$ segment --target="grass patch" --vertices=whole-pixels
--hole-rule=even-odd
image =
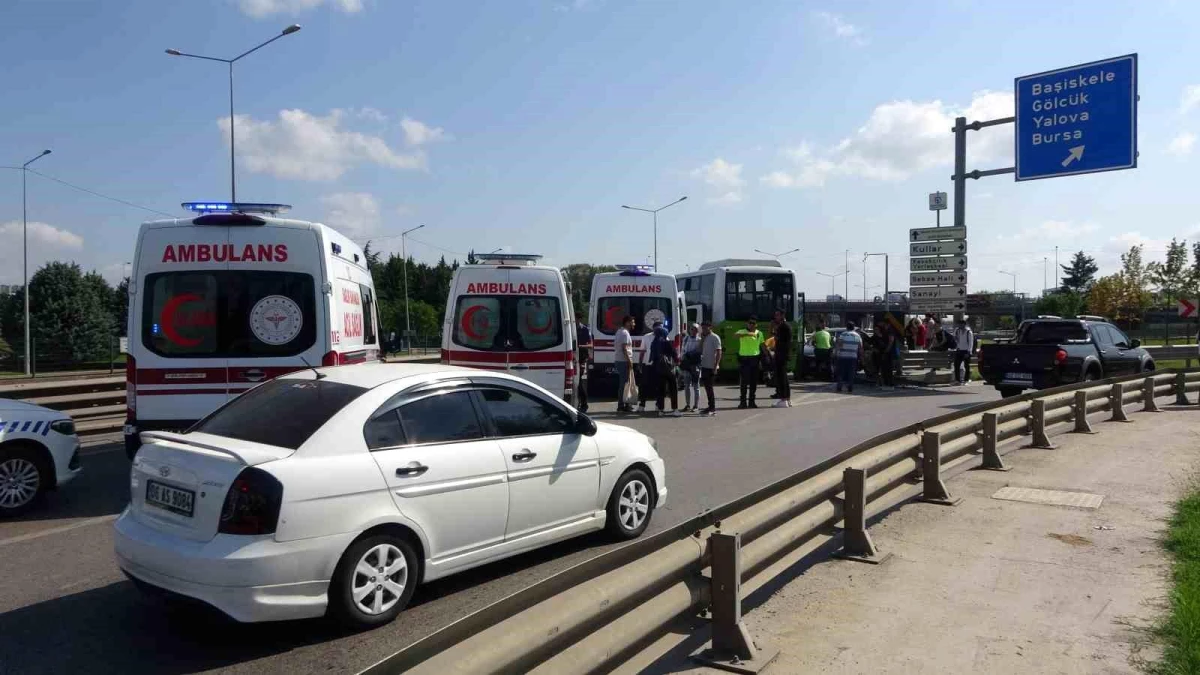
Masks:
[[[1163,675],[1179,675],[1200,673],[1200,489],[1178,503],[1176,513],[1171,521],[1165,545],[1174,558],[1172,572],[1173,588],[1169,596],[1170,614],[1159,630],[1165,647],[1162,661],[1151,668],[1151,672]]]

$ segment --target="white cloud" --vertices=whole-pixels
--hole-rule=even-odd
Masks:
[[[846,21],[839,15],[822,11],[814,13],[815,17],[836,37],[850,42],[857,46],[863,46],[869,42],[862,28]]]
[[[388,119],[386,115],[381,111],[372,107],[364,107],[353,111],[356,116],[366,120],[378,123],[386,123]]]
[[[719,196],[710,198],[706,202],[716,205],[731,205],[739,203],[742,201],[742,196],[740,192],[734,191],[729,191]]]
[[[46,263],[55,260],[76,260],[84,250],[84,238],[72,232],[38,221],[29,221],[28,226],[29,248],[29,272],[31,276]],[[0,282],[7,284],[20,284],[22,279],[22,223],[18,219],[0,223]]]
[[[938,101],[918,102],[907,100],[890,102],[877,106],[866,121],[854,134],[843,139],[826,152],[816,153],[808,143],[781,151],[799,167],[790,171],[774,171],[763,176],[760,181],[770,186],[788,188],[819,187],[831,176],[852,176],[885,181],[902,181],[917,172],[953,163],[953,135],[950,130],[956,117],[962,116],[970,120],[983,120],[1011,116],[1014,106],[1012,93],[983,91],[975,94],[967,108],[955,108]],[[1012,162],[1012,129],[1007,125],[970,133],[968,146],[971,162]]]
[[[720,188],[734,188],[742,186],[744,182],[741,176],[743,165],[730,163],[719,157],[709,163],[695,169],[691,172],[693,177],[701,179],[709,185]]]
[[[720,195],[708,198],[708,203],[720,205],[731,205],[742,201],[741,187],[746,183],[742,176],[743,165],[731,163],[719,157],[691,171],[692,177],[702,180],[708,185],[718,190]]]
[[[379,203],[373,195],[363,192],[341,192],[320,197],[326,211],[326,223],[351,239],[355,239],[375,233],[381,221],[381,211]]]
[[[311,10],[323,4],[329,4],[339,11],[350,14],[361,12],[365,6],[363,0],[237,0],[237,4],[243,13],[255,18],[261,18],[280,13],[295,14]]]
[[[1191,153],[1197,140],[1197,135],[1190,132],[1182,132],[1171,140],[1167,149],[1169,153],[1180,156],[1187,155]]]
[[[1200,84],[1195,85],[1186,85],[1182,91],[1180,107],[1179,111],[1181,115],[1189,113],[1192,110],[1200,106]]]
[[[415,147],[445,140],[452,140],[452,137],[445,133],[444,129],[437,127],[432,127],[412,118],[404,117],[400,123],[407,144]]]
[[[329,116],[319,117],[302,110],[281,110],[277,121],[256,120],[247,115],[236,115],[238,154],[244,166],[252,172],[269,173],[279,178],[316,181],[330,181],[336,179],[358,164],[373,164],[384,168],[414,170],[427,168],[427,158],[421,150],[402,152],[392,149],[382,137],[344,129],[341,124],[346,116],[345,110],[334,110]],[[222,118],[218,124],[227,139],[229,131],[229,118]]]

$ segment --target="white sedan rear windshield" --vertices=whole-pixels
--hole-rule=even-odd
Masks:
[[[200,432],[245,441],[266,444],[295,450],[337,413],[368,390],[362,387],[320,379],[316,380],[302,380],[286,378],[271,381],[261,385],[232,400],[194,425],[190,431]]]

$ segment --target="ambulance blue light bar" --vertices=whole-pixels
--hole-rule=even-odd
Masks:
[[[221,213],[255,213],[278,214],[291,210],[291,205],[266,203],[242,203],[220,202],[185,202],[180,205],[186,210],[202,214]]]
[[[619,270],[621,275],[626,276],[645,276],[653,271],[653,266],[642,264],[629,264],[625,265],[614,265]]]

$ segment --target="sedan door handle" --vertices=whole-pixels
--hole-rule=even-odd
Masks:
[[[514,462],[526,462],[535,458],[537,454],[525,448],[521,453],[512,454],[512,458]]]
[[[428,471],[428,467],[418,462],[414,461],[403,467],[397,468],[395,472],[397,477],[410,477],[419,476]]]

